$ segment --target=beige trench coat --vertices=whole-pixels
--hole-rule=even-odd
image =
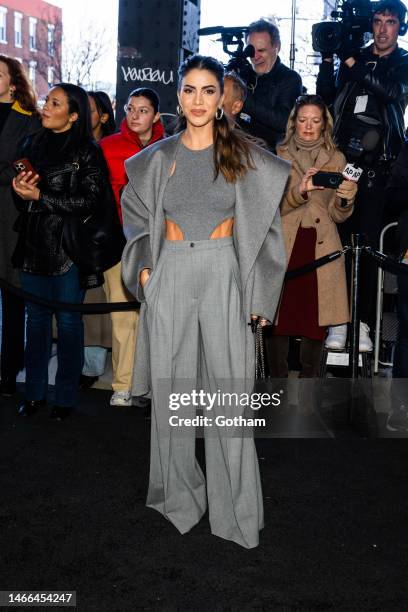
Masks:
[[[299,192],[299,187],[303,173],[295,158],[291,156],[287,146],[280,146],[278,150],[278,156],[293,163],[290,176],[281,206],[282,223],[287,257],[289,262],[299,226],[306,227],[315,227],[317,235],[315,257],[317,259],[342,248],[336,224],[344,221],[353,213],[353,201],[345,207],[341,207],[341,200],[336,195],[335,190],[327,189],[309,192],[308,200],[304,200]],[[350,320],[349,306],[344,261],[343,256],[317,269],[318,295],[318,310],[319,326],[325,326],[343,324]],[[322,148],[315,163],[315,167],[324,171],[342,172],[346,164],[346,160],[343,154],[337,150],[332,151]]]

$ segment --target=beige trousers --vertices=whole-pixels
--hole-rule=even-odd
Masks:
[[[126,312],[111,312],[112,334],[112,360],[113,374],[112,387],[114,391],[126,391],[132,389],[132,380],[134,360],[139,312],[135,310]],[[104,273],[105,282],[104,288],[108,302],[134,301],[133,296],[128,292],[123,283],[121,275],[121,264],[120,262]]]

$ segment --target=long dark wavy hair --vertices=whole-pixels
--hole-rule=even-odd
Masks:
[[[64,82],[53,85],[52,89],[59,88],[63,90],[67,96],[69,113],[78,113],[78,119],[72,125],[70,132],[70,144],[73,148],[78,149],[83,145],[87,144],[93,139],[90,109],[88,95],[84,89],[77,85]]]
[[[221,172],[227,182],[234,182],[245,174],[249,168],[255,169],[251,154],[251,141],[244,132],[233,127],[225,113],[220,120],[214,120],[213,128],[214,150],[214,160],[215,180]],[[178,73],[179,79],[178,90],[181,90],[182,82],[186,75],[193,69],[206,70],[213,74],[217,80],[222,95],[224,90],[224,67],[219,61],[211,57],[196,54],[187,58],[180,66]],[[177,129],[178,131],[186,129],[187,124],[185,117],[181,117]]]
[[[116,130],[115,120],[111,101],[107,93],[100,91],[88,91],[88,96],[92,97],[94,101],[99,117],[104,114],[108,114],[108,120],[102,124],[102,137],[108,136],[114,133]]]
[[[68,113],[78,113],[78,118],[72,125],[68,132],[66,141],[59,152],[68,157],[79,153],[82,149],[86,149],[93,140],[90,107],[87,93],[82,87],[67,83],[59,83],[52,86],[50,90],[58,88],[62,89],[66,93],[68,104]],[[32,137],[32,145],[33,155],[42,157],[46,151],[48,140],[51,129],[43,127]]]
[[[25,110],[33,113],[37,113],[37,103],[35,93],[25,72],[25,70],[21,62],[13,58],[0,54],[0,61],[7,65],[10,76],[10,84],[15,87],[14,95],[14,99],[17,100],[21,107]]]

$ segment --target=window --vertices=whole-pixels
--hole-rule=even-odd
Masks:
[[[48,24],[47,44],[48,48],[48,54],[51,56],[55,55],[54,54],[54,35],[55,25],[53,24]]]
[[[22,22],[23,16],[22,14],[18,12],[14,12],[14,38],[15,46],[18,47],[22,47]]]
[[[33,60],[32,59],[29,63],[29,78],[34,88],[35,88],[36,72],[37,62]]]
[[[30,16],[29,21],[29,44],[30,50],[36,50],[36,31],[37,19]]]
[[[49,66],[47,72],[47,78],[48,86],[50,87],[53,85],[54,81],[54,68],[53,66]]]
[[[7,43],[7,13],[8,9],[6,7],[0,6],[0,42],[3,43]]]

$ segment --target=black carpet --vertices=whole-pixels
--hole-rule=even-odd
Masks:
[[[310,610],[378,610],[382,612],[408,609],[408,544],[407,539],[408,493],[408,445],[404,439],[365,440],[352,435],[349,439],[259,440],[258,445],[264,492],[266,523],[258,549],[247,550],[211,535],[207,518],[183,537],[162,516],[144,506],[147,483],[150,422],[140,409],[109,407],[109,392],[94,390],[82,393],[79,410],[63,423],[50,421],[47,409],[27,420],[15,414],[16,398],[1,402],[0,465],[1,475],[0,516],[0,590],[76,590],[78,611],[186,610],[271,610],[275,611]]]

